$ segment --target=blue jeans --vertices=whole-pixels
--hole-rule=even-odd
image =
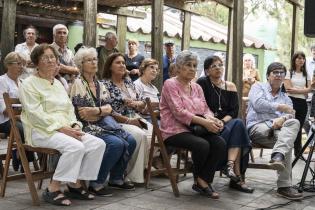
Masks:
[[[114,135],[106,133],[97,137],[103,139],[106,144],[106,149],[104,153],[103,158],[97,180],[90,183],[93,187],[93,184],[104,184],[110,171],[110,181],[123,180],[124,173],[128,163],[136,147],[136,141],[133,136],[129,134],[125,139]],[[126,141],[128,145],[126,149]]]

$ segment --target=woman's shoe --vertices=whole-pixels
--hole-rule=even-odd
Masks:
[[[204,196],[214,199],[219,199],[219,194],[215,191],[211,185],[210,185],[207,187],[202,187],[197,184],[193,184],[192,189],[197,192]]]
[[[229,160],[227,163],[226,167],[224,168],[222,172],[229,178],[236,182],[240,181],[240,179],[234,172],[234,161]]]
[[[244,181],[240,180],[237,182],[236,182],[231,179],[229,185],[230,188],[243,192],[248,193],[252,193],[254,192],[254,188],[252,188],[247,185],[246,185]]]

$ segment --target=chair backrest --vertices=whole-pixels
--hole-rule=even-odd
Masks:
[[[146,100],[147,107],[150,115],[151,117],[153,127],[153,131],[152,136],[156,136],[158,139],[158,141],[162,141],[163,142],[162,134],[161,133],[158,122],[158,119],[160,115],[160,111],[158,110],[154,110],[152,105],[151,102],[150,98],[147,97]]]
[[[8,93],[4,93],[3,96],[6,107],[7,112],[10,122],[11,126],[11,130],[10,137],[14,136],[14,139],[16,143],[18,146],[22,146],[22,142],[21,137],[19,130],[16,125],[17,125],[17,119],[18,119],[20,115],[22,110],[22,106],[18,98],[10,98]]]
[[[244,122],[246,122],[247,111],[249,100],[249,98],[247,97],[242,97],[242,111],[241,116]]]

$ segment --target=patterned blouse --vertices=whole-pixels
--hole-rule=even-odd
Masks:
[[[112,107],[114,111],[122,115],[130,117],[134,117],[136,114],[137,110],[127,107],[124,103],[124,99],[129,99],[139,101],[144,101],[144,99],[140,97],[137,91],[136,90],[135,86],[130,78],[125,78],[124,80],[124,84],[126,88],[125,92],[122,90],[113,83],[110,79],[102,81],[110,93],[111,101],[109,102]]]
[[[112,116],[107,116],[101,117],[98,121],[94,122],[88,122],[79,117],[78,111],[78,107],[98,107],[103,106],[107,104],[111,104],[112,100],[109,93],[104,84],[96,80],[94,81],[96,88],[96,96],[94,96],[90,89],[86,80],[82,76],[76,79],[71,87],[70,93],[70,97],[75,108],[75,112],[78,119],[82,122],[83,126],[83,131],[91,134],[96,136],[100,136],[105,133],[109,133],[117,136],[125,138],[129,133],[125,132]]]

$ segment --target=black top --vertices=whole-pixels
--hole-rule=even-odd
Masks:
[[[139,68],[141,64],[144,59],[144,56],[140,54],[138,54],[134,57],[133,58],[129,58],[127,54],[125,54],[126,66],[127,70],[131,71],[133,69],[139,69]],[[129,75],[133,82],[134,81],[140,77],[136,74],[132,75],[133,74],[129,74]]]
[[[204,93],[205,99],[209,108],[215,115],[218,119],[222,119],[223,118],[227,115],[231,116],[233,118],[237,118],[238,114],[239,107],[238,98],[237,92],[232,91],[228,91],[227,89],[226,82],[224,89],[219,88],[210,81],[209,77],[204,76],[198,79],[197,82],[202,88]],[[220,108],[220,104],[221,104],[221,109],[223,110],[218,109]],[[220,98],[220,102],[222,103],[219,103],[219,97]]]

